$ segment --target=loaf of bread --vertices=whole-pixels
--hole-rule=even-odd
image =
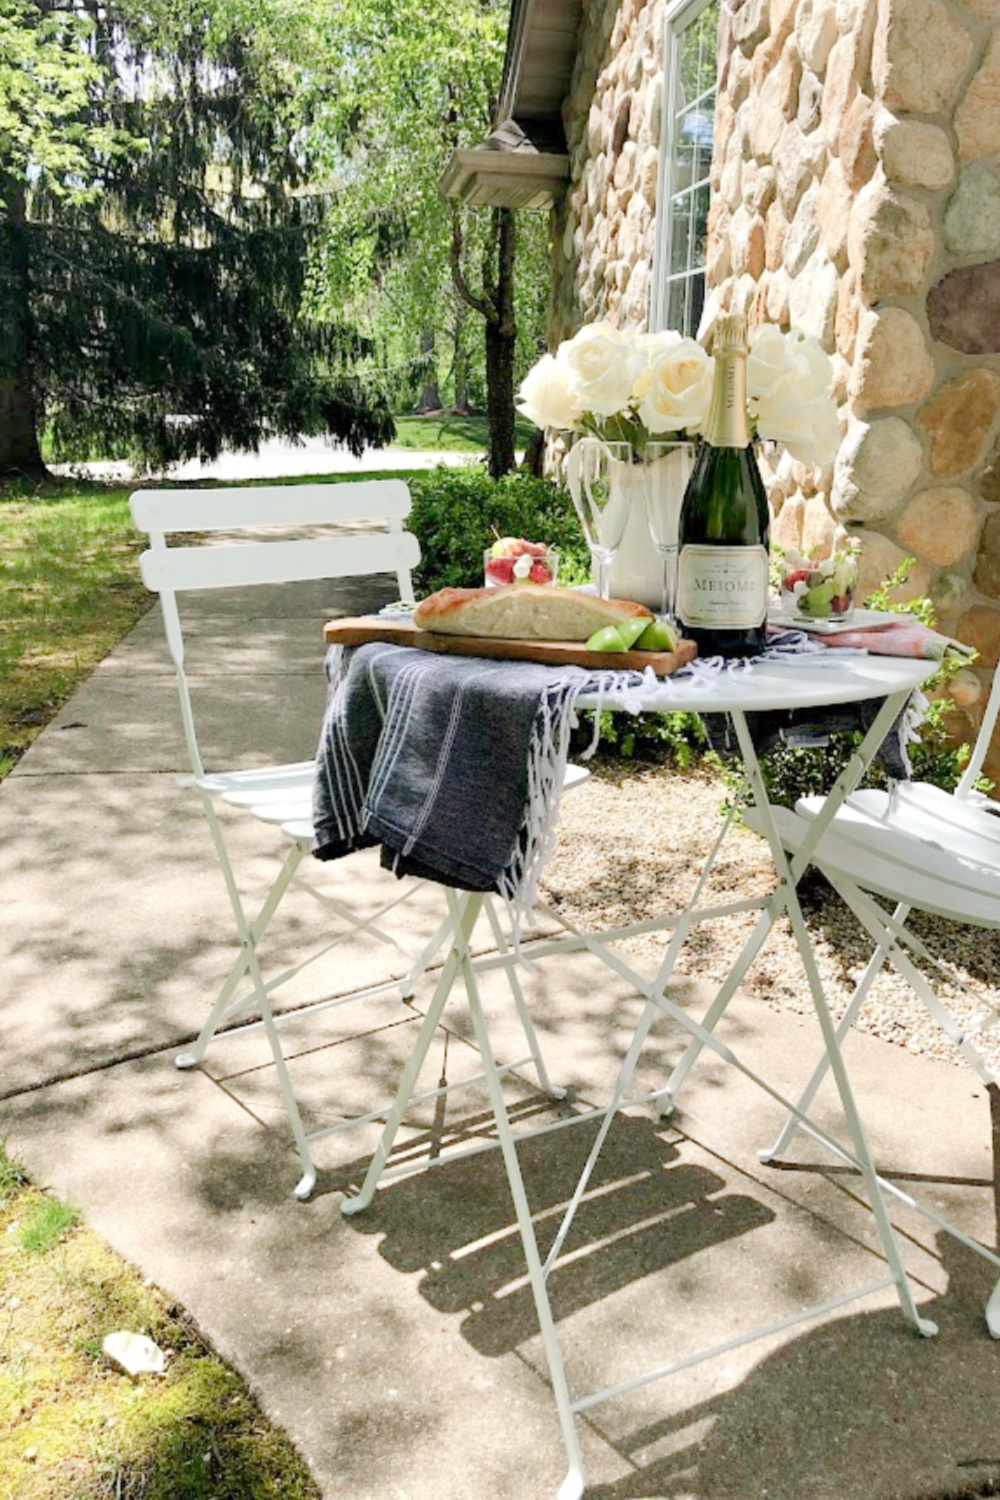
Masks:
[[[490,588],[445,588],[423,600],[414,611],[413,620],[419,628],[433,632],[510,639],[557,641],[585,641],[599,628],[639,617],[653,618],[647,607],[629,600],[604,599],[569,588],[541,584],[521,583]]]

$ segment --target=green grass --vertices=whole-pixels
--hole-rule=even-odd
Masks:
[[[292,1443],[266,1421],[239,1378],[209,1351],[190,1320],[76,1220],[75,1211],[27,1183],[22,1169],[0,1144],[0,1454],[0,1500],[214,1500],[320,1500],[320,1494]],[[148,1335],[166,1355],[166,1373],[130,1378],[102,1354],[103,1337],[120,1329]],[[33,1226],[63,1218],[63,1228],[46,1244],[25,1245]]]
[[[130,523],[125,490],[66,483],[39,492],[8,490],[0,496],[0,777],[7,772],[80,682],[128,631],[149,606],[151,599],[138,576],[138,559],[143,543]]]
[[[18,1231],[18,1238],[22,1248],[32,1254],[39,1255],[44,1254],[54,1247],[80,1220],[80,1211],[76,1206],[50,1197],[42,1197],[34,1205],[29,1215]]]
[[[488,447],[489,437],[488,419],[484,416],[453,416],[433,417],[414,416],[396,418],[397,435],[394,440],[394,446],[425,451],[442,450],[475,453],[484,453]],[[524,447],[534,431],[533,425],[518,416],[516,420],[515,440],[518,447]]]

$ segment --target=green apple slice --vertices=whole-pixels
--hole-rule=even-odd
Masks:
[[[602,652],[625,652],[628,648],[617,626],[606,626],[599,629],[590,636],[586,642],[586,648],[591,651]]]
[[[631,648],[637,641],[643,633],[652,623],[651,616],[639,616],[621,622],[615,627],[625,644],[626,649]]]
[[[678,635],[673,626],[665,620],[654,620],[648,623],[636,642],[636,648],[641,650],[673,652],[678,644]]]

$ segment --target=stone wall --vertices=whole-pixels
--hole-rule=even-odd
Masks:
[[[645,326],[652,261],[661,115],[665,0],[585,0],[575,71],[564,115],[571,169],[570,187],[554,218],[554,293],[548,335],[551,349],[585,323],[609,317],[621,325]]]
[[[814,334],[834,358],[844,437],[834,469],[814,476],[787,462],[780,464],[771,488],[778,542],[826,545],[838,525],[862,536],[864,582],[874,583],[907,554],[918,558],[908,592],[933,594],[944,628],[979,647],[982,661],[955,684],[962,713],[955,730],[973,732],[1000,649],[1000,28],[1000,0],[731,0],[721,30],[719,92],[708,257],[714,302]],[[1000,742],[986,769],[1000,778]]]
[[[953,728],[965,737],[975,731],[990,675],[1000,656],[1000,0],[729,0],[720,25],[720,75],[707,255],[711,305],[745,309],[752,322],[767,321],[813,333],[834,358],[843,440],[835,467],[815,474],[784,459],[768,477],[779,543],[828,547],[839,530],[855,532],[863,541],[863,586],[875,585],[907,554],[918,560],[903,596],[931,592],[944,628],[979,647],[981,662],[952,686],[961,710]],[[644,326],[652,265],[662,92],[664,0],[586,0],[575,72],[565,111],[572,182],[553,219],[554,287],[549,347],[597,318]],[[1000,741],[987,769],[1000,780]]]

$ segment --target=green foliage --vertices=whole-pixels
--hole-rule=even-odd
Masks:
[[[356,452],[392,437],[392,419],[385,396],[360,378],[360,362],[370,346],[342,321],[304,312],[306,261],[329,201],[310,148],[309,125],[293,65],[263,1],[252,26],[236,24],[226,0],[113,0],[86,9],[91,20],[54,32],[53,65],[73,86],[36,94],[34,114],[47,115],[51,148],[38,157],[0,130],[0,378],[17,389],[21,455],[0,432],[0,468],[37,471],[31,436],[44,423],[53,458],[127,457],[158,467],[188,457],[214,458],[224,445],[253,450],[267,434],[331,433]],[[0,0],[23,51],[27,35],[49,36],[63,12],[56,0]],[[0,66],[0,110],[18,103]]]
[[[409,479],[413,505],[408,525],[421,542],[422,561],[414,576],[417,593],[425,594],[446,586],[475,587],[483,582],[483,551],[498,537],[507,535],[547,542],[558,549],[569,566],[589,566],[587,552],[569,493],[551,481],[517,471],[493,481],[479,464],[460,468],[437,468]]]
[[[94,23],[82,9],[41,3],[37,0],[0,0],[0,160],[5,174],[25,181],[30,173],[36,182],[43,179],[54,194],[76,198],[93,194],[92,165],[95,151],[108,154],[135,144],[112,129],[96,127],[90,134],[84,118],[90,90],[100,79],[100,67],[93,53]]]
[[[314,255],[310,293],[316,310],[364,328],[374,344],[366,365],[390,393],[397,410],[412,403],[438,383],[456,405],[486,404],[486,327],[507,324],[506,290],[513,275],[513,326],[516,321],[516,378],[536,360],[550,282],[547,218],[539,213],[517,216],[516,270],[501,264],[499,223],[495,211],[442,202],[439,183],[454,149],[478,145],[490,131],[500,84],[509,14],[508,0],[429,0],[419,6],[387,6],[383,0],[318,0],[313,9],[322,43],[303,82],[314,117],[311,138],[337,191]]]
[[[775,747],[759,757],[762,773],[771,803],[792,809],[801,797],[824,794],[833,783],[862,739],[860,731],[831,736],[827,745],[813,748]],[[942,723],[951,701],[944,697],[930,703],[920,727],[920,740],[909,747],[914,779],[932,783],[949,793],[955,790],[969,757],[970,747],[966,744],[956,746],[947,739]],[[869,787],[884,787],[887,783],[885,772],[875,763],[862,785]],[[727,765],[723,769],[724,779],[733,790],[741,778],[737,769]]]
[[[0,1142],[0,1205],[10,1202],[27,1182],[27,1175],[21,1163],[8,1154],[5,1137]]]
[[[687,768],[703,756],[707,745],[707,738],[703,723],[697,713],[677,712],[633,716],[623,713],[603,712],[600,716],[600,739],[596,758],[607,761],[624,760],[633,761],[668,762],[680,769]],[[592,742],[594,714],[585,711],[580,713],[580,726],[573,732],[572,752],[578,754]]]
[[[75,1206],[46,1196],[35,1203],[29,1216],[20,1229],[18,1236],[21,1246],[30,1253],[42,1255],[55,1246],[80,1220],[80,1210]]]
[[[892,597],[896,590],[905,585],[916,562],[914,557],[908,556],[903,558],[891,574],[874,590],[864,600],[865,608],[882,611],[912,614],[930,628],[934,628],[936,620],[933,604],[929,598],[923,597],[901,601]]]

